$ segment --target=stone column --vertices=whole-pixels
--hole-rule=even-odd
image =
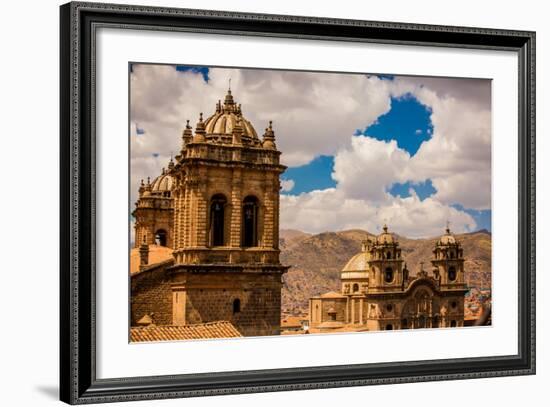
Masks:
[[[207,199],[206,194],[206,183],[203,182],[199,185],[197,197],[196,215],[197,239],[197,246],[204,247],[208,246],[208,235],[207,231],[208,215],[209,211]],[[206,169],[201,173],[203,173],[201,179],[207,179]]]
[[[346,296],[346,300],[345,315],[345,322],[348,323],[349,323],[349,319],[350,311],[349,309],[350,305],[350,297],[348,296]]]
[[[359,318],[359,323],[362,325],[364,323],[363,318],[363,311],[364,301],[362,297],[360,300]]]
[[[229,245],[232,247],[240,247],[241,245],[242,210],[242,174],[240,169],[234,169],[233,173],[231,195],[231,207],[230,240]]]
[[[179,240],[180,236],[179,231],[181,227],[181,222],[179,214],[179,207],[181,199],[180,194],[179,188],[177,186],[176,189],[172,191],[173,197],[173,219],[172,242],[172,247],[175,251],[179,246]]]
[[[271,173],[267,173],[264,178],[264,186],[263,209],[264,207],[263,215],[263,219],[260,219],[260,221],[263,225],[263,233],[261,237],[261,247],[274,247],[274,224],[275,220],[274,213],[274,201],[273,186],[272,181],[273,181]]]

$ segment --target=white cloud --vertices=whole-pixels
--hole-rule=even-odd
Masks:
[[[311,232],[361,227],[374,231],[385,219],[396,232],[411,236],[430,236],[439,234],[448,219],[456,232],[466,231],[477,227],[471,216],[450,206],[457,203],[466,208],[490,209],[491,173],[491,119],[488,81],[399,77],[392,81],[359,75],[228,69],[210,69],[210,81],[206,84],[200,74],[176,71],[173,66],[135,65],[131,80],[131,161],[132,202],[136,200],[139,179],[160,174],[162,167],[167,165],[170,155],[178,152],[186,118],[194,128],[200,111],[207,117],[213,113],[216,101],[225,96],[230,77],[235,100],[242,105],[244,114],[253,124],[260,136],[268,120],[273,120],[277,143],[284,164],[290,166],[304,165],[319,155],[334,155],[334,171],[332,176],[337,183],[335,188],[305,193],[298,196],[281,195],[281,227],[302,229]],[[410,93],[432,110],[433,133],[413,157],[394,142],[384,142],[365,136],[353,137],[354,130],[368,127],[390,109],[391,97],[397,97]],[[437,192],[431,197],[421,201],[413,191],[409,198],[394,197],[385,191],[396,182],[422,182],[430,178]],[[282,181],[283,193],[294,189],[294,180]],[[146,133],[137,135],[136,122]]]
[[[388,142],[380,141],[373,138],[362,136],[351,137],[350,146],[340,149],[335,156],[333,177],[337,184],[338,189],[344,193],[346,197],[379,203],[388,199],[386,188],[404,177],[403,173],[410,159],[409,153],[398,148],[395,140]]]
[[[294,180],[290,179],[286,180],[281,180],[281,191],[284,192],[289,192],[294,188],[295,184]]]
[[[292,228],[314,233],[329,231],[361,228],[375,233],[383,223],[387,222],[390,226],[392,231],[410,237],[436,236],[441,234],[447,220],[451,222],[455,232],[474,230],[476,224],[473,218],[466,213],[445,205],[434,199],[428,198],[422,201],[415,194],[406,198],[392,197],[386,201],[384,205],[375,205],[364,200],[348,198],[338,188],[331,188],[320,191],[314,191],[296,196],[281,195],[281,228]]]

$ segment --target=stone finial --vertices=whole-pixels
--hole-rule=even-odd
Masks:
[[[184,130],[182,134],[182,150],[184,150],[185,149],[187,144],[189,144],[192,140],[193,139],[192,128],[190,125],[190,120],[187,120],[187,122]]]
[[[139,248],[140,262],[140,269],[142,269],[146,266],[148,265],[149,257],[149,247],[145,241],[145,235],[144,238],[144,243],[143,241]]]
[[[241,117],[237,117],[236,123],[232,131],[233,138],[232,140],[232,144],[235,145],[242,145],[242,138],[243,132],[242,121]]]
[[[269,126],[265,130],[265,131],[262,144],[263,148],[268,149],[274,150],[276,149],[274,132],[272,126],[272,121],[269,121]]]
[[[141,178],[139,190],[139,195],[141,196],[145,190],[145,186],[143,178],[142,180]]]
[[[370,248],[371,244],[371,240],[370,239],[366,239],[361,242],[361,251],[363,252],[367,252]]]
[[[205,136],[206,132],[205,129],[205,125],[203,121],[203,113],[201,112],[200,114],[199,121],[196,126],[194,139],[192,140],[195,142],[205,142],[206,140]]]

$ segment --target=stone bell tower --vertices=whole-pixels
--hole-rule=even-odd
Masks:
[[[447,225],[446,232],[439,240],[433,250],[433,257],[432,261],[434,277],[440,281],[441,290],[446,290],[461,289],[465,288],[464,259],[461,245],[450,231]]]
[[[243,116],[241,105],[236,104],[229,89],[224,102],[218,101],[213,114],[205,120],[201,114],[193,135],[189,120],[182,135],[182,147],[170,172],[175,184],[171,194],[174,200],[174,266],[168,271],[172,278],[173,310],[173,324],[180,325],[225,320],[232,322],[243,335],[250,336],[280,334],[280,320],[282,275],[289,268],[279,263],[279,203],[280,175],[287,168],[279,163],[280,153],[275,146],[275,137],[271,121],[260,139],[251,123]]]
[[[445,233],[437,242],[433,250],[433,259],[431,260],[434,278],[439,281],[440,291],[442,295],[440,306],[440,311],[441,317],[440,326],[445,327],[452,327],[463,326],[464,322],[464,297],[467,291],[465,279],[463,248],[452,233],[447,225]]]
[[[401,249],[396,239],[388,230],[387,224],[383,226],[383,231],[369,247],[371,254],[370,259],[368,263],[371,271],[369,286],[369,292],[380,292],[393,291],[397,289],[402,289],[408,277],[404,275],[403,264],[403,260],[401,256]]]
[[[139,247],[144,244],[149,245],[155,244],[161,246],[173,248],[173,201],[171,193],[174,184],[173,179],[169,174],[174,165],[173,160],[170,160],[168,170],[162,169],[162,174],[152,181],[148,178],[146,184],[142,179],[139,190],[139,198],[135,204],[136,206],[132,214],[135,218],[135,238],[134,247]]]

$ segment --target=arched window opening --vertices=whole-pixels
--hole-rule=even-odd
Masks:
[[[210,238],[211,246],[225,246],[225,233],[224,229],[225,225],[225,207],[227,203],[225,196],[218,194],[212,197],[210,205]]]
[[[359,286],[356,282],[354,285],[353,283],[353,289],[352,287],[353,292],[358,292],[359,290]]]
[[[456,301],[452,301],[451,303],[451,307],[452,309],[456,309],[457,307],[457,303]]]
[[[393,325],[391,324],[387,324],[386,326],[386,330],[393,330]]]
[[[448,270],[448,276],[450,281],[455,281],[456,279],[456,270],[454,266],[451,266]]]
[[[389,267],[385,269],[384,278],[386,283],[390,283],[393,281],[394,277],[394,273],[392,268]]]
[[[401,328],[404,329],[408,329],[408,321],[407,319],[403,319],[401,322]]]
[[[242,247],[254,247],[258,246],[258,212],[259,206],[258,199],[253,196],[247,196],[243,202],[243,226]]]
[[[455,320],[451,320],[450,325],[452,327],[457,327],[457,321]]]
[[[240,299],[237,298],[233,300],[232,309],[234,314],[241,312],[241,304]]]
[[[387,259],[391,259],[392,257],[392,255],[390,251],[388,251],[387,254]]]
[[[155,234],[155,244],[156,244],[160,246],[167,246],[167,233],[165,230],[161,229],[159,229]]]

